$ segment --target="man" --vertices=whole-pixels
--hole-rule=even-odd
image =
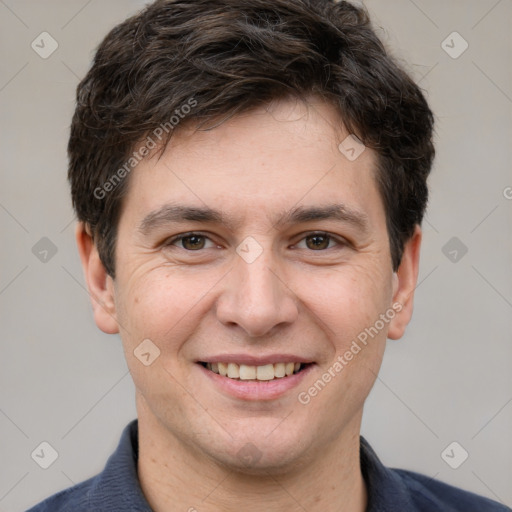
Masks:
[[[387,338],[400,339],[411,317],[418,272],[422,219],[427,201],[427,179],[434,155],[432,140],[433,116],[420,90],[386,53],[364,11],[348,3],[325,0],[159,0],[112,30],[98,49],[93,66],[79,86],[69,145],[71,193],[79,221],[76,237],[98,327],[106,333],[120,334],[135,386],[138,420],[126,427],[118,447],[101,475],[51,497],[31,511],[328,511],[350,512],[503,511],[504,506],[418,474],[385,468],[360,433],[363,406],[378,373]]]

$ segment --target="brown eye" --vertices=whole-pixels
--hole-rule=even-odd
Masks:
[[[183,233],[165,241],[163,245],[167,250],[180,249],[190,252],[201,252],[202,249],[206,250],[220,247],[211,240],[209,236],[196,232],[190,232],[186,233]]]
[[[315,235],[310,235],[305,238],[308,249],[315,250],[320,250],[327,249],[329,245],[330,239],[329,235],[317,234],[313,234]]]
[[[190,235],[181,238],[181,242],[184,249],[191,250],[196,250],[203,249],[205,245],[205,237],[201,235]]]

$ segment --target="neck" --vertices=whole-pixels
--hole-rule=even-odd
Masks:
[[[138,473],[144,495],[155,512],[178,510],[193,512],[237,512],[241,510],[248,512],[259,512],[263,509],[269,512],[286,510],[292,512],[365,512],[367,500],[366,489],[360,468],[359,451],[359,429],[334,440],[323,450],[315,450],[314,458],[306,465],[269,471],[263,475],[249,474],[231,470],[185,444],[170,432],[147,410],[139,410],[139,450]]]

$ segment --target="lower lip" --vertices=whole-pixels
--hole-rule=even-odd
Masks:
[[[242,400],[257,401],[272,400],[280,397],[299,385],[304,378],[313,368],[316,364],[309,364],[304,369],[297,373],[292,375],[267,381],[245,380],[237,380],[222,376],[209,370],[200,364],[196,363],[200,370],[218,387],[225,393]]]

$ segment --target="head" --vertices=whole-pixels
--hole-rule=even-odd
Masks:
[[[427,178],[433,161],[432,114],[421,91],[388,54],[371,27],[366,12],[348,3],[323,0],[207,0],[179,1],[159,0],[113,29],[98,48],[92,68],[79,86],[69,145],[71,194],[79,222],[77,238],[98,326],[107,333],[120,333],[136,387],[139,413],[151,419],[174,438],[226,465],[241,465],[240,450],[250,440],[262,455],[253,465],[280,466],[313,456],[343,433],[358,429],[362,407],[380,366],[386,338],[401,338],[412,313],[412,298],[417,275],[422,219],[427,201]],[[227,388],[208,363],[238,362],[250,366],[289,362],[303,363],[291,389],[260,396]],[[141,363],[139,346],[145,340],[146,362]],[[288,414],[292,419],[275,428],[276,421]]]

